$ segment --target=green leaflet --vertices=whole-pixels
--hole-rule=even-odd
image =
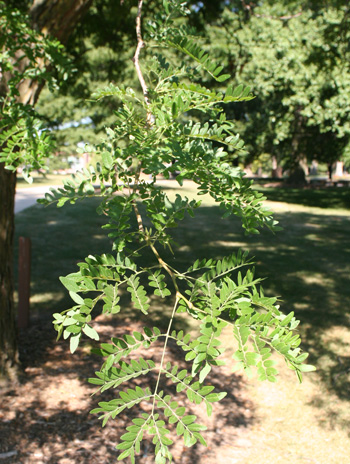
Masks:
[[[127,288],[131,295],[131,298],[135,306],[135,308],[140,310],[146,314],[149,307],[147,294],[143,286],[139,282],[139,277],[131,276],[127,281],[129,285]]]
[[[223,82],[231,77],[229,74],[221,74],[223,67],[214,63],[207,53],[203,49],[190,39],[183,37],[179,36],[177,37],[173,37],[172,40],[168,40],[167,42],[169,45],[186,54],[199,63],[201,67],[207,71],[213,78],[219,82]]]
[[[160,270],[157,271],[149,275],[148,280],[149,278],[149,286],[153,287],[155,288],[154,293],[155,295],[160,296],[164,298],[168,296],[172,294],[171,293],[166,284],[164,281],[165,275],[160,272]]]

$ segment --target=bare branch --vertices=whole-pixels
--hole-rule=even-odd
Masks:
[[[138,10],[136,20],[136,25],[137,47],[134,55],[133,60],[139,81],[141,85],[145,102],[147,107],[147,112],[146,123],[149,128],[153,124],[154,118],[150,110],[150,101],[148,97],[148,88],[145,81],[140,67],[139,60],[140,53],[145,44],[142,38],[141,19],[143,0],[138,0]],[[142,235],[144,234],[144,229],[141,215],[140,215],[136,201],[133,201],[133,206],[137,220],[139,230]],[[135,194],[139,181],[140,174],[141,168],[141,163],[139,162],[136,169],[136,173],[133,187],[133,191]]]
[[[141,235],[144,235],[144,228],[141,215],[139,212],[137,204],[135,200],[132,201],[134,202],[132,202],[134,210],[138,225],[139,233],[140,231]]]
[[[148,96],[148,89],[141,70],[139,63],[139,57],[141,50],[144,46],[144,42],[142,38],[141,25],[141,17],[143,0],[138,0],[138,11],[136,19],[136,28],[137,42],[137,46],[133,60],[139,81],[141,85],[144,97],[144,99],[148,109],[147,114],[147,123],[150,127],[152,124],[154,119],[152,113],[149,111],[150,103]]]

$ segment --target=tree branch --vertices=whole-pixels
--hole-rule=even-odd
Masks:
[[[143,0],[138,0],[138,11],[136,19],[136,28],[137,42],[137,46],[133,60],[139,81],[141,85],[145,102],[147,107],[147,116],[146,121],[149,126],[151,126],[153,122],[154,118],[150,110],[150,101],[148,97],[148,88],[144,79],[139,63],[139,57],[141,50],[145,44],[142,38],[141,25],[141,17]]]
[[[150,110],[150,101],[148,97],[148,88],[144,79],[141,68],[139,62],[139,58],[141,50],[144,46],[144,42],[142,38],[141,21],[142,10],[143,0],[138,0],[138,10],[136,18],[136,25],[137,47],[133,59],[133,61],[137,74],[143,93],[144,99],[147,109],[146,123],[149,128],[153,124],[154,118]],[[136,201],[134,199],[133,205],[138,224],[139,231],[144,235],[144,229],[141,215],[140,215]],[[139,161],[136,171],[135,182],[134,180],[133,191],[135,192],[137,188],[139,180],[141,168],[141,164]]]

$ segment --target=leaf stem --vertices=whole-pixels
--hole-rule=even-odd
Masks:
[[[161,375],[164,371],[163,367],[166,349],[170,334],[172,325],[178,304],[179,300],[178,292],[177,291],[175,301],[171,316],[169,322],[167,331],[165,337],[162,354],[156,385],[154,391],[154,395],[152,409],[152,416],[154,413],[155,406],[157,391],[158,393],[159,384]]]
[[[164,260],[162,259],[154,245],[154,244],[149,241],[149,245],[156,257],[159,263],[165,270],[170,276],[172,280],[174,287],[176,291],[176,295],[177,299],[181,299],[183,297],[182,296],[179,291],[174,272],[172,270]]]

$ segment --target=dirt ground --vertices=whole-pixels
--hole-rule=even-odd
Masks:
[[[73,356],[69,352],[68,344],[63,341],[55,342],[53,331],[48,323],[38,322],[21,334],[21,356],[25,374],[21,382],[3,391],[0,400],[0,464],[107,464],[116,463],[120,452],[114,448],[136,411],[129,410],[102,428],[97,417],[88,413],[101,399],[97,396],[91,396],[96,388],[85,381],[100,367],[100,357],[90,355],[90,346],[81,347]],[[228,392],[227,397],[215,406],[212,417],[207,418],[202,406],[191,407],[191,411],[198,416],[198,422],[204,423],[209,428],[204,433],[208,448],[198,444],[191,448],[184,448],[181,440],[176,440],[172,449],[175,464],[276,464],[350,464],[350,454],[349,423],[339,423],[336,416],[330,421],[329,412],[335,401],[331,396],[326,399],[314,380],[307,379],[300,387],[291,373],[281,366],[284,373],[277,384],[250,382],[239,375],[232,375],[228,366],[212,372],[207,382],[216,386],[219,390]],[[98,318],[95,324],[100,325],[106,341],[123,333],[141,329],[139,322],[123,321],[123,327],[118,327],[115,323]],[[137,464],[150,464],[154,462],[151,443],[144,440],[141,454],[137,459]],[[103,400],[111,400],[115,392],[109,390],[103,394]],[[156,361],[158,354],[156,347],[146,352]],[[169,359],[174,358],[177,346],[169,346]],[[321,408],[314,406],[318,397],[327,403]],[[139,385],[146,386],[145,379],[137,380]]]
[[[80,349],[73,356],[69,352],[68,345],[65,341],[54,342],[53,332],[47,324],[33,326],[21,335],[21,356],[25,373],[20,383],[2,392],[0,403],[0,463],[27,464],[71,464],[75,463],[102,464],[116,463],[120,452],[115,449],[118,439],[136,412],[131,410],[119,416],[115,422],[110,421],[105,428],[101,428],[99,418],[88,413],[101,400],[92,395],[96,388],[85,381],[100,365],[100,358],[89,354],[90,348]],[[244,394],[240,377],[233,377],[228,373],[214,372],[209,382],[228,392],[227,397],[217,405],[212,416],[208,419],[201,406],[191,407],[193,413],[197,415],[201,423],[205,423],[209,429],[205,432],[208,449],[199,444],[191,448],[184,448],[180,440],[175,441],[173,449],[174,463],[188,464],[193,463],[216,463],[218,451],[224,456],[229,449],[235,448],[237,457],[246,446],[241,433],[249,426],[252,416],[252,404]],[[154,462],[152,455],[152,445],[145,441],[138,463],[149,464]],[[118,329],[109,322],[106,326],[103,322],[107,341],[111,336],[125,334],[125,327]],[[131,322],[126,327],[127,332],[142,329],[137,323]],[[105,393],[103,399],[110,400],[113,396],[113,391]],[[155,360],[158,354],[150,349],[146,352]],[[170,358],[174,353],[175,347],[171,347]]]

